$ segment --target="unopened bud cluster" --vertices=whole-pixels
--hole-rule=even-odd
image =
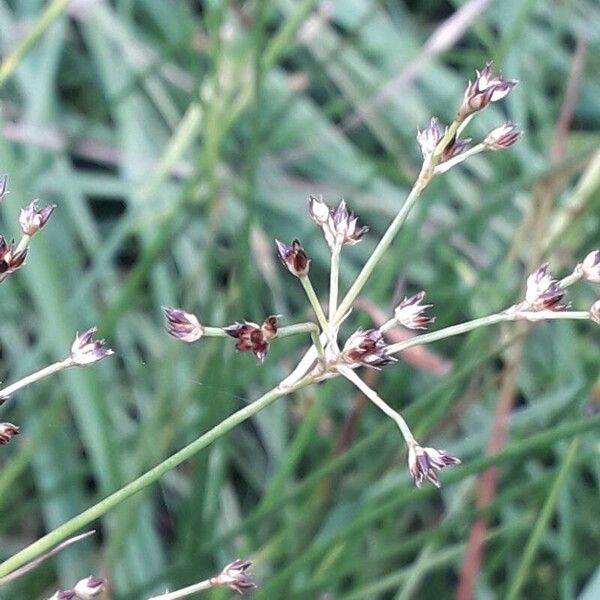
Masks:
[[[422,304],[426,293],[422,291],[412,296],[404,299],[395,309],[395,317],[398,323],[410,329],[426,329],[428,325],[434,322],[435,317],[431,317],[425,314],[425,311],[434,305],[428,304]]]
[[[343,199],[336,208],[331,208],[323,202],[322,198],[311,195],[309,199],[309,212],[312,219],[323,231],[327,243],[331,251],[338,251],[344,245],[356,245],[369,230],[368,226],[359,226],[357,217],[347,207],[346,203]]]
[[[269,342],[276,336],[278,328],[278,318],[275,314],[266,318],[261,325],[247,321],[241,322],[236,322],[229,326],[223,328],[226,333],[237,340],[235,347],[237,351],[252,351],[261,364],[265,359],[269,349]]]
[[[566,309],[567,305],[561,303],[566,291],[561,287],[559,283],[553,276],[549,269],[549,265],[547,263],[537,268],[533,273],[528,276],[526,289],[525,300],[528,309],[533,311],[548,310],[560,311]]]
[[[396,362],[395,358],[387,353],[388,346],[380,330],[376,329],[369,329],[365,330],[358,330],[349,337],[342,351],[342,357],[343,361],[351,365],[361,365],[373,367],[379,367]]]
[[[92,600],[100,595],[105,585],[105,580],[97,577],[89,576],[77,582],[77,584],[71,589],[58,591],[48,600]]]
[[[279,257],[283,265],[294,275],[299,278],[307,276],[309,272],[310,260],[299,240],[294,240],[291,245],[287,245],[276,239],[276,243]]]
[[[93,337],[97,330],[96,326],[90,328],[81,334],[77,334],[71,348],[71,360],[74,366],[86,366],[94,363],[114,354],[113,350],[109,348],[104,340],[94,340]]]
[[[438,450],[434,448],[426,447],[424,448],[415,443],[409,446],[409,455],[408,460],[410,473],[417,487],[420,487],[424,481],[428,481],[439,488],[440,484],[437,473],[445,467],[453,465],[461,464],[460,459],[449,454],[444,450]]]
[[[211,583],[214,587],[225,586],[241,594],[256,588],[256,584],[249,572],[252,562],[244,559],[237,559],[225,566],[219,575],[211,579]]]

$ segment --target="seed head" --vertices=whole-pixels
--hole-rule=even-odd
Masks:
[[[358,226],[358,219],[352,211],[348,210],[346,203],[343,199],[336,208],[330,208],[319,198],[311,196],[309,200],[309,212],[312,218],[323,230],[327,243],[331,250],[338,249],[343,245],[354,245],[358,243],[369,229],[367,226]]]
[[[32,236],[45,226],[57,205],[49,205],[40,209],[37,206],[37,200],[34,200],[26,207],[21,210],[19,220],[21,228],[24,234]]]
[[[492,72],[491,63],[487,63],[484,69],[480,71],[476,71],[477,75],[476,79],[468,84],[467,88],[464,95],[463,102],[458,113],[458,117],[463,120],[470,115],[483,109],[489,104],[501,100],[510,93],[510,91],[519,83],[515,80],[505,80],[499,75],[494,75]]]
[[[246,321],[242,322],[237,322],[222,329],[229,335],[237,339],[235,347],[237,351],[252,351],[260,362],[263,363],[268,353],[270,341],[275,337],[278,327],[276,315],[271,315],[265,319],[261,325],[251,322]]]
[[[76,597],[81,600],[91,600],[99,595],[103,590],[105,583],[104,579],[91,576],[83,579],[78,582],[73,589],[73,591]]]
[[[233,590],[241,594],[257,587],[248,570],[252,565],[251,561],[240,559],[236,560],[225,566],[221,573],[214,579],[214,584],[228,587]]]
[[[426,293],[422,291],[412,296],[404,299],[395,309],[395,319],[401,324],[410,329],[426,329],[428,325],[435,321],[435,317],[430,317],[423,313],[434,305],[428,304],[422,304]]]
[[[596,323],[600,325],[600,299],[599,299],[592,305],[589,311],[590,314],[590,318]]]
[[[462,463],[458,458],[450,455],[445,451],[427,447],[424,448],[416,443],[410,445],[408,459],[410,473],[417,487],[421,487],[424,480],[428,481],[439,488],[440,483],[436,474],[444,467]]]
[[[179,340],[190,343],[194,342],[200,339],[204,333],[204,329],[196,316],[181,309],[165,306],[162,308],[166,321],[166,329],[169,334]]]
[[[488,150],[501,150],[509,148],[516,143],[522,134],[522,133],[514,124],[507,122],[493,130],[487,135],[483,142]]]
[[[342,360],[347,363],[353,365],[361,365],[375,367],[379,367],[396,362],[395,358],[387,354],[387,350],[388,346],[380,330],[374,329],[361,330],[359,329],[350,336],[347,341],[341,354]]]
[[[288,245],[276,240],[279,258],[289,271],[298,278],[308,275],[310,264],[310,260],[299,240],[294,240],[291,245]]]
[[[2,235],[0,238],[0,274],[4,274],[7,275],[14,272],[20,268],[24,263],[28,252],[27,248],[17,251],[13,242],[9,244]]]
[[[529,306],[529,310],[552,310],[557,311],[564,310],[567,306],[560,303],[564,296],[565,292],[558,282],[550,273],[548,262],[534,271],[527,279],[526,294],[526,302]]]
[[[594,283],[600,283],[600,248],[589,253],[581,264],[581,271],[585,279]]]
[[[97,362],[115,353],[106,344],[104,340],[93,340],[92,338],[98,327],[93,326],[80,335],[77,334],[71,348],[71,359],[74,365],[81,366],[85,366]]]
[[[0,445],[7,444],[12,438],[20,433],[20,428],[12,423],[4,422],[6,423],[0,423]]]

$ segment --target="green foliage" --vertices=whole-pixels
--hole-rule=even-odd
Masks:
[[[207,339],[185,346],[164,334],[160,305],[182,306],[216,326],[279,312],[285,325],[310,318],[299,284],[276,262],[272,240],[300,238],[312,258],[312,282],[324,298],[328,275],[328,249],[306,211],[308,193],[323,194],[331,203],[342,197],[371,229],[364,242],[341,254],[342,295],[405,198],[420,164],[414,134],[434,114],[449,123],[472,73],[489,59],[520,84],[502,106],[492,106],[469,127],[474,139],[510,118],[526,131],[514,149],[477,157],[440,178],[425,194],[363,293],[388,314],[405,293],[426,289],[440,327],[494,312],[517,300],[531,258],[541,251],[559,276],[599,244],[600,198],[597,180],[561,236],[545,247],[598,143],[600,117],[598,4],[591,0],[563,3],[508,0],[489,4],[456,43],[439,53],[426,41],[459,5],[376,0],[213,2],[120,0],[74,3],[71,18],[59,13],[38,33],[2,84],[0,171],[9,175],[9,194],[1,206],[2,234],[18,237],[17,210],[34,196],[59,205],[48,227],[34,239],[26,267],[2,285],[2,379],[9,382],[66,355],[75,331],[97,324],[118,355],[92,369],[67,372],[22,391],[3,406],[1,420],[20,423],[24,434],[0,450],[0,561],[138,476],[280,381],[308,343],[308,336],[277,341],[261,367],[251,355],[235,353],[230,339]],[[466,466],[442,474],[442,489],[414,489],[407,472],[405,449],[397,430],[371,404],[361,412],[349,443],[340,451],[342,432],[357,402],[348,382],[334,380],[283,398],[97,522],[98,534],[0,591],[0,598],[43,598],[91,573],[109,576],[114,599],[135,600],[201,580],[238,556],[252,558],[260,586],[253,599],[447,598],[454,595],[470,528],[475,519],[476,474],[498,462],[498,494],[486,510],[487,542],[477,584],[479,597],[598,597],[598,417],[589,417],[591,400],[598,395],[598,329],[586,321],[537,324],[526,340],[506,447],[497,459],[484,457],[513,335],[514,327],[481,330],[430,347],[454,365],[444,377],[401,363],[376,375],[378,392],[404,414],[421,439],[461,457]],[[43,13],[44,1],[0,2],[0,44],[5,57]],[[550,156],[576,41],[587,40],[586,59],[570,131],[558,136],[566,151],[557,159]],[[586,309],[599,293],[583,283],[568,292],[574,307]],[[357,308],[353,317],[365,325],[370,320]],[[219,590],[203,597],[229,597]]]

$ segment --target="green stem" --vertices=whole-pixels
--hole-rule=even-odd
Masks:
[[[203,581],[172,592],[168,592],[159,596],[154,596],[148,600],[177,600],[191,595],[197,592],[203,591],[215,587],[210,579]]]
[[[411,347],[431,343],[443,339],[468,332],[478,328],[503,322],[521,320],[557,320],[561,319],[586,320],[590,318],[589,313],[585,311],[555,312],[551,311],[545,311],[529,312],[524,311],[520,312],[510,313],[504,312],[491,315],[441,329],[437,331],[411,338],[388,346],[387,354],[393,354],[398,353]]]
[[[520,592],[527,578],[531,573],[531,566],[538,548],[540,546],[542,539],[556,506],[559,496],[572,465],[575,460],[580,443],[580,437],[577,437],[572,440],[568,450],[564,457],[555,481],[545,502],[529,539],[525,547],[523,555],[520,559],[517,574],[513,579],[507,596],[507,600],[515,600],[520,597]]]
[[[277,399],[312,383],[314,378],[308,375],[286,389],[274,388],[250,404],[234,413],[198,438],[136,479],[39,539],[10,558],[0,565],[0,578],[5,576],[47,551],[82,528],[100,517],[132,496],[154,483],[164,475],[231,430],[268,406]]]
[[[371,388],[351,369],[345,366],[338,366],[338,371],[351,382],[372,402],[381,410],[394,421],[400,430],[408,446],[416,444],[417,443],[408,425],[402,416],[392,408]]]
[[[14,393],[19,390],[31,384],[60,371],[74,365],[70,357],[69,358],[56,362],[33,373],[0,390],[0,404]]]
[[[329,328],[327,320],[322,307],[317,297],[311,282],[308,276],[304,276],[299,278],[317,318],[322,329],[329,335]]]
[[[69,0],[53,0],[47,7],[35,24],[23,40],[18,45],[15,49],[2,63],[0,67],[0,88],[16,68],[21,60],[44,32],[67,8]]]
[[[302,333],[309,333],[311,337],[312,342],[316,349],[320,360],[324,363],[324,350],[320,340],[320,329],[314,322],[306,322],[280,328],[277,333],[276,339]]]
[[[428,164],[424,164],[416,181],[413,187],[400,210],[380,240],[372,254],[367,261],[353,284],[350,288],[337,309],[332,322],[337,323],[347,312],[356,298],[359,294],[379,262],[392,243],[395,237],[407,218],[411,210],[423,191],[427,187],[433,176],[433,168]]]
[[[340,252],[341,248],[339,246],[335,246],[332,250],[331,258],[329,304],[328,317],[329,315],[329,323],[333,328],[333,320],[334,318],[338,300],[339,278],[339,266]]]

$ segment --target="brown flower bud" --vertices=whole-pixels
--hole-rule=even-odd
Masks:
[[[28,252],[27,248],[17,251],[13,242],[9,244],[2,235],[0,237],[0,275],[7,275],[12,273],[19,269],[24,263]]]
[[[303,277],[308,274],[310,265],[310,259],[304,250],[299,240],[294,240],[291,245],[287,245],[277,240],[276,241],[279,258],[290,272],[297,277]]]
[[[552,310],[557,311],[564,310],[568,306],[560,303],[564,296],[565,292],[558,282],[554,278],[549,270],[549,265],[546,263],[534,271],[527,279],[526,294],[526,302],[529,306],[529,310]]]
[[[490,103],[498,101],[507,96],[510,92],[518,83],[516,80],[505,80],[499,75],[493,75],[491,67],[491,63],[488,63],[483,70],[477,72],[477,76],[474,82],[469,82],[463,98],[463,102],[459,110],[458,115],[459,119],[463,120],[470,115],[483,109]]]
[[[425,479],[439,488],[440,483],[436,474],[444,467],[462,463],[458,458],[450,455],[445,451],[427,447],[424,448],[415,443],[410,445],[408,459],[410,473],[416,486],[420,487]]]
[[[7,444],[12,438],[20,433],[20,428],[12,423],[4,422],[6,423],[0,423],[0,445]]]
[[[226,566],[217,577],[212,580],[214,585],[226,586],[235,591],[241,594],[257,587],[248,570],[253,565],[249,560],[237,559]]]
[[[509,148],[516,143],[522,134],[522,133],[516,126],[509,122],[507,122],[493,130],[487,135],[483,142],[488,150],[501,150]]]
[[[347,341],[341,354],[343,361],[352,365],[360,365],[378,367],[396,362],[395,358],[387,354],[387,350],[388,346],[380,330],[374,329],[361,330],[359,329],[351,335]]]
[[[45,226],[57,205],[49,205],[38,210],[36,199],[26,207],[21,210],[19,220],[21,228],[24,234],[32,236]]]
[[[197,341],[204,335],[204,329],[196,316],[181,309],[165,306],[162,309],[167,323],[165,328],[169,334],[179,340],[190,343]]]
[[[247,321],[241,322],[237,322],[222,329],[230,336],[237,339],[235,347],[237,351],[252,351],[262,364],[269,350],[269,342],[276,336],[278,327],[277,322],[278,317],[274,314],[265,319],[261,325]]]
[[[401,324],[410,329],[426,329],[428,325],[434,322],[435,318],[423,314],[427,309],[433,306],[430,304],[422,304],[426,293],[422,291],[412,296],[404,299],[395,309],[395,319]]]

